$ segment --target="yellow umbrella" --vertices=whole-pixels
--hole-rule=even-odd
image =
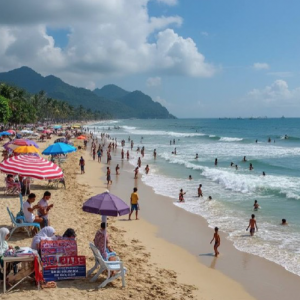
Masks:
[[[17,148],[13,150],[13,152],[23,154],[27,154],[36,153],[40,154],[40,152],[36,147],[32,146],[21,146],[17,147]]]

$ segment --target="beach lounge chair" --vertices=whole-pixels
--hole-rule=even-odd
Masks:
[[[116,261],[106,261],[103,259],[101,254],[97,247],[92,243],[90,241],[89,246],[92,251],[95,259],[95,263],[94,267],[90,270],[88,272],[87,276],[89,276],[99,267],[99,271],[94,275],[90,281],[92,282],[96,281],[100,274],[107,270],[107,277],[98,287],[98,288],[102,288],[104,287],[110,282],[117,278],[122,277],[122,286],[125,287],[125,272],[128,270],[123,266],[123,262],[119,260],[118,256]],[[111,272],[117,272],[112,277],[111,276]]]
[[[17,223],[17,221],[12,213],[8,207],[7,206],[7,210],[11,220],[13,229],[12,230],[10,233],[10,237],[11,237],[16,229],[21,228],[25,229],[29,236],[30,238],[31,234],[30,227],[37,227],[39,231],[40,229],[40,224],[36,223],[28,223],[23,221],[25,220],[21,220],[21,223]]]
[[[16,182],[13,183],[9,182],[5,179],[5,189],[4,194],[9,195],[16,195],[20,193],[21,189],[20,184]]]

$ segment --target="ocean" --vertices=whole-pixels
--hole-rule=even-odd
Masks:
[[[171,197],[176,205],[190,212],[204,217],[212,228],[216,226],[222,231],[228,234],[228,238],[238,250],[261,256],[282,266],[291,272],[300,276],[300,119],[280,118],[282,119],[186,119],[164,120],[125,120],[101,122],[88,127],[96,133],[105,132],[121,141],[123,138],[126,142],[124,150],[130,149],[129,136],[134,142],[130,163],[135,166],[140,155],[136,151],[137,147],[145,146],[145,156],[142,160],[142,181],[153,188],[155,193]],[[246,231],[252,212],[256,215],[257,224],[259,229],[251,239]],[[181,188],[186,192],[185,203],[178,203],[178,195]],[[202,183],[203,198],[197,198],[197,187]],[[261,208],[254,212],[252,206],[256,198]],[[148,163],[151,172],[146,176],[143,170]],[[282,218],[287,220],[288,226],[280,226]],[[152,158],[154,148],[157,152],[157,159]],[[251,162],[254,168],[252,172],[248,169]],[[213,165],[216,157],[219,165]],[[229,166],[232,162],[239,168]],[[248,162],[242,162],[245,155]],[[112,168],[118,162],[112,161]],[[208,196],[212,196],[212,201],[208,201]],[[189,174],[194,179],[188,180]],[[172,154],[176,147],[176,155]],[[266,172],[266,176],[262,176],[262,172]],[[198,153],[198,159],[194,158]]]

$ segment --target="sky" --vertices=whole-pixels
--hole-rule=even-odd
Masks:
[[[164,0],[61,0],[42,1],[38,0],[7,0],[0,2],[0,73],[26,65],[44,76],[52,74],[73,85],[92,89],[113,83],[129,91],[139,90],[151,96],[153,100],[161,103],[174,115],[181,118],[236,117],[256,117],[260,116],[275,117],[300,117],[300,1],[294,0]]]

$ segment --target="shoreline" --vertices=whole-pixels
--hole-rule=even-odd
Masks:
[[[113,162],[119,163],[122,172],[117,181],[117,185],[113,184],[110,190],[119,196],[124,195],[124,189],[129,197],[133,187],[135,184],[139,189],[139,194],[141,199],[148,199],[148,201],[141,201],[141,209],[140,213],[143,219],[156,228],[156,236],[184,249],[196,258],[199,263],[208,267],[219,271],[226,276],[241,284],[245,289],[248,292],[258,300],[264,300],[271,297],[275,300],[285,298],[287,288],[291,292],[290,299],[297,299],[297,292],[299,279],[297,275],[289,272],[279,265],[260,257],[237,250],[233,245],[233,243],[227,239],[227,235],[221,231],[220,235],[222,240],[221,245],[219,249],[221,254],[219,258],[215,259],[212,254],[213,252],[212,245],[208,245],[213,235],[213,230],[209,228],[206,220],[200,216],[189,212],[173,204],[174,199],[156,194],[152,188],[141,181],[141,178],[134,180],[132,171],[133,167],[130,163],[126,161],[122,162],[119,155],[120,150],[113,155]],[[121,175],[126,172],[125,176]]]

